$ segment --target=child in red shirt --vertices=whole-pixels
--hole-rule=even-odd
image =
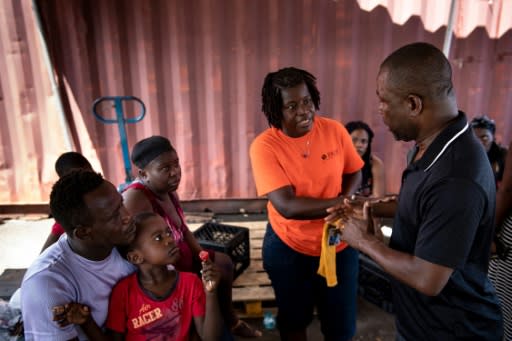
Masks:
[[[202,282],[195,274],[168,269],[168,265],[179,260],[180,252],[164,220],[158,215],[152,212],[145,212],[136,216],[135,221],[137,229],[135,239],[126,250],[120,250],[132,264],[137,265],[138,271],[121,280],[114,288],[111,295],[107,323],[107,331],[105,335],[90,317],[90,307],[75,303],[57,307],[54,313],[56,320],[62,325],[69,323],[79,324],[90,339],[99,340],[146,340],[165,335],[165,340],[173,341],[189,340],[193,324],[201,340],[219,340],[223,329],[223,323],[217,297],[217,288],[221,275],[210,260],[203,261]]]

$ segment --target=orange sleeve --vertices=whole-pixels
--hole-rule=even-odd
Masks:
[[[362,160],[354,146],[350,135],[344,126],[340,124],[342,140],[344,157],[345,161],[345,166],[343,170],[343,174],[348,174],[356,172],[361,169],[364,165],[364,161]]]
[[[277,159],[273,147],[266,139],[268,135],[266,130],[262,135],[258,136],[253,142],[250,147],[250,155],[252,170],[256,186],[257,194],[261,196],[265,195],[275,190],[285,186],[291,185],[289,180]]]

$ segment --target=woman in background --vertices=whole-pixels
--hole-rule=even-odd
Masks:
[[[362,169],[362,180],[361,185],[357,192],[357,194],[364,196],[381,197],[385,195],[385,181],[383,161],[371,152],[371,145],[374,135],[374,134],[370,127],[365,123],[361,121],[353,121],[346,124],[346,128],[351,136],[354,146],[364,162],[364,165]]]
[[[511,250],[512,244],[512,153],[507,153],[507,158],[504,164],[504,170],[501,184],[497,191],[496,206],[496,232],[494,252],[495,256],[489,263],[489,278],[494,285],[501,304],[503,315],[505,334],[505,340],[512,340],[512,289],[510,285],[512,282],[512,254]],[[509,146],[509,150],[512,150],[512,141]]]
[[[502,180],[504,171],[507,149],[498,144],[495,139],[496,125],[494,121],[485,115],[481,116],[475,117],[470,124],[476,137],[478,138],[486,151],[490,163],[494,174],[497,188],[498,188]]]

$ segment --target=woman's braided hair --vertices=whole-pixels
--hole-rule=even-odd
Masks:
[[[350,121],[345,126],[350,135],[354,130],[364,130],[368,135],[368,145],[366,150],[362,158],[364,162],[364,165],[362,169],[362,178],[363,176],[362,183],[363,185],[367,183],[369,178],[372,178],[372,170],[371,157],[372,153],[371,149],[372,141],[374,137],[374,133],[370,127],[364,122],[360,121]]]
[[[281,92],[282,90],[294,87],[305,82],[316,110],[319,110],[320,100],[320,94],[316,86],[316,78],[311,74],[304,70],[292,67],[287,67],[274,72],[269,73],[265,78],[262,90],[262,109],[268,121],[269,125],[279,129],[282,129],[281,124],[283,117],[283,102]]]
[[[496,126],[495,121],[491,119],[488,116],[484,115],[482,116],[476,117],[472,120],[470,124],[472,128],[479,128],[489,130],[492,134],[494,137],[496,130]]]

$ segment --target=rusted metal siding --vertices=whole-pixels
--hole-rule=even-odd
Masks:
[[[31,1],[1,1],[0,6],[0,53],[2,57],[0,61],[0,203],[44,201],[47,197],[49,189],[54,180],[53,163],[58,154],[59,147],[64,144],[62,136],[52,134],[59,125],[59,120],[54,109],[56,99],[52,92],[40,44],[38,40],[36,25],[32,14]]]
[[[38,2],[75,149],[83,153],[114,183],[124,182],[124,171],[117,127],[97,122],[91,113],[92,102],[98,97],[108,95],[135,95],[145,102],[148,114],[141,123],[127,126],[130,149],[137,140],[156,133],[169,137],[177,149],[181,160],[183,175],[179,192],[182,199],[248,198],[256,196],[248,155],[249,143],[268,125],[260,109],[260,93],[264,75],[286,65],[304,68],[316,75],[321,93],[321,113],[345,122],[359,118],[371,124],[376,134],[374,150],[387,164],[388,191],[397,192],[408,145],[394,141],[376,112],[375,80],[379,64],[390,52],[404,44],[420,40],[443,47],[444,27],[433,33],[426,31],[419,17],[412,17],[403,25],[393,24],[386,9],[378,6],[371,13],[361,10],[356,1],[310,0],[185,0],[181,1],[89,0],[47,0]],[[0,182],[2,186],[0,203],[46,201],[51,183],[56,180],[52,164],[59,154],[65,151],[64,134],[57,121],[53,96],[40,54],[41,46],[36,38],[30,1],[0,2],[2,20],[0,48],[5,56],[0,63],[2,97],[0,107],[3,122],[0,128]],[[451,57],[459,105],[471,117],[485,112],[498,121],[498,140],[509,142],[512,138],[512,30],[497,39],[490,39],[484,28],[479,28],[466,38],[453,40]]]

